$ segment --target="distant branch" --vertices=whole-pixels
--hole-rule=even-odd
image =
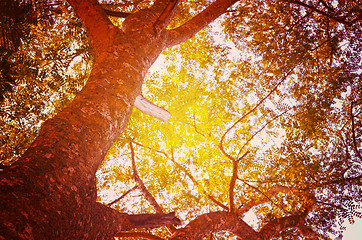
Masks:
[[[362,178],[362,174],[355,177],[345,178],[339,178],[334,180],[323,182],[319,181],[321,182],[318,184],[317,183],[317,187],[323,187],[328,185],[337,184],[344,184],[348,182],[360,181]]]
[[[234,194],[234,191],[237,178],[238,174],[238,165],[239,161],[245,157],[249,152],[248,150],[242,157],[235,161],[233,161],[233,171],[229,186],[229,204],[230,210],[231,212],[235,212]]]
[[[199,182],[195,179],[189,171],[175,160],[172,151],[172,154],[170,160],[180,169],[188,176],[195,186],[199,186]],[[229,208],[220,202],[215,199],[214,197],[207,193],[205,189],[202,189],[203,193],[206,196],[213,202],[217,205],[223,208],[223,209],[228,211],[229,209]]]
[[[114,204],[123,198],[131,192],[135,190],[136,188],[137,190],[137,185],[135,186],[131,189],[130,189],[123,194],[123,195],[111,202],[107,204],[108,207]]]
[[[265,193],[260,190],[257,188],[247,183],[246,181],[239,179],[241,181],[248,186],[256,190],[263,195],[263,198],[259,199],[254,199],[245,204],[245,205],[237,210],[237,214],[241,216],[242,216],[247,212],[253,207],[260,204],[270,201],[272,203],[276,206],[284,211],[282,207],[275,203],[273,201],[271,198],[281,192],[286,193],[290,192],[291,190],[290,188],[283,186],[279,185],[275,185]]]
[[[236,159],[227,153],[223,146],[223,141],[224,141],[227,134],[239,123],[256,110],[273,92],[277,90],[277,89],[286,79],[291,73],[292,72],[294,68],[291,68],[287,73],[276,85],[266,96],[259,101],[259,103],[254,106],[251,110],[246,113],[240,118],[230,127],[228,128],[221,138],[219,144],[219,148],[224,155],[228,158],[233,161],[237,160]]]
[[[229,208],[217,200],[212,196],[206,193],[206,191],[204,191],[205,195],[213,202],[220,207],[227,211],[229,211]]]
[[[331,207],[336,208],[342,211],[347,211],[349,210],[345,208],[341,206],[340,206],[330,203],[320,201],[316,201],[316,203],[323,205],[326,205]]]
[[[147,149],[152,151],[156,153],[164,155],[167,159],[168,158],[170,157],[163,151],[157,150],[150,147],[144,145],[140,143],[134,141],[131,143],[135,143],[134,144]]]
[[[297,4],[304,7],[309,9],[322,15],[330,19],[343,24],[347,25],[351,25],[356,20],[350,21],[352,22],[346,21],[345,22],[344,18],[336,17],[329,14],[321,10],[320,10],[316,7],[312,6],[300,1],[294,0],[285,0],[288,2],[292,3]]]
[[[350,112],[351,117],[352,133],[353,143],[355,150],[356,153],[359,159],[362,161],[362,157],[359,150],[357,146],[357,143],[355,133],[355,127],[354,118],[353,109],[353,105],[359,101],[354,101],[351,103]]]
[[[303,16],[291,25],[288,29],[288,31],[292,31],[295,27],[299,25],[299,23],[300,23],[312,13],[314,11],[310,11],[308,12]]]
[[[249,142],[258,134],[266,127],[275,120],[286,113],[291,110],[291,108],[287,110],[286,110],[278,115],[274,117],[274,118],[269,121],[256,132],[248,139],[240,149],[238,155],[237,154],[237,158],[238,162],[240,160],[239,155],[240,155],[242,151]],[[240,157],[243,158],[243,157],[244,156]]]
[[[134,149],[131,141],[129,144],[131,152],[132,166],[134,178],[136,182],[138,187],[142,193],[143,195],[150,204],[155,209],[156,213],[163,213],[162,209],[161,208],[155,199],[149,192],[145,186],[143,182],[139,176],[137,170],[135,162],[135,156]]]

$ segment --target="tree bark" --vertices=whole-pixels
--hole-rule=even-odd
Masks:
[[[136,97],[141,94],[141,87],[145,74],[164,48],[175,44],[166,42],[172,36],[178,35],[177,43],[186,40],[225,11],[227,7],[206,12],[208,16],[213,13],[213,17],[201,22],[193,22],[193,32],[184,31],[185,37],[176,29],[171,34],[164,28],[155,33],[154,24],[169,2],[165,0],[157,0],[152,7],[130,15],[125,20],[121,30],[112,25],[105,12],[96,0],[68,0],[86,29],[93,49],[94,63],[90,76],[84,88],[77,95],[71,104],[60,113],[44,123],[37,138],[18,161],[0,173],[0,239],[111,239],[120,231],[140,227],[153,227],[149,223],[155,220],[151,215],[143,219],[118,212],[96,202],[96,171],[112,144],[123,131],[128,120]],[[157,215],[156,226],[178,222],[174,216],[167,215],[163,218]],[[230,6],[235,1],[217,0],[226,3]]]
[[[153,8],[135,16],[125,23],[126,29],[122,32],[116,29],[110,22],[95,1],[77,1],[69,1],[81,18],[93,45],[94,65],[86,85],[69,106],[53,118],[43,124],[39,136],[20,159],[2,172],[0,183],[1,195],[0,212],[1,224],[0,239],[109,239],[122,230],[140,227],[145,223],[130,220],[127,214],[121,214],[96,202],[96,194],[95,173],[111,145],[124,129],[130,115],[136,96],[140,94],[143,79],[147,71],[164,47],[163,38],[154,36],[151,21],[157,18],[157,12],[162,12],[162,2],[155,4]],[[133,30],[143,26],[141,32]]]
[[[177,230],[176,233],[169,239],[176,240],[182,240],[201,239],[210,235],[214,232],[227,231],[233,233],[241,239],[249,240],[251,239],[256,240],[263,239],[259,234],[246,223],[237,215],[233,213],[229,212],[212,212],[214,213],[209,213],[198,216],[195,220],[191,221],[186,227]]]

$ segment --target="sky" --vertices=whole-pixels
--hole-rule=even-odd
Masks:
[[[360,218],[356,219],[355,218],[355,223],[352,225],[349,224],[345,226],[347,227],[347,228],[343,235],[344,235],[343,240],[357,240],[362,239],[362,219],[358,219]]]

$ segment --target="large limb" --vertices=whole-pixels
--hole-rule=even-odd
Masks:
[[[226,231],[233,233],[239,237],[239,239],[243,239],[247,240],[251,239],[256,240],[262,239],[255,230],[254,230],[246,223],[234,213],[226,212],[214,212],[201,215],[197,217],[187,225],[183,228],[177,230],[175,234],[168,239],[172,240],[182,240],[201,239],[210,235],[215,232]]]
[[[168,31],[167,40],[167,45],[168,47],[176,45],[181,43],[187,40],[193,36],[198,32],[216,19],[224,13],[225,13],[228,8],[239,0],[217,0],[214,2],[204,10],[200,13],[184,24],[177,28]]]
[[[67,0],[81,21],[86,30],[91,42],[95,57],[112,43],[113,35],[118,29],[112,24],[107,15],[105,11],[101,6],[97,0]],[[104,44],[105,42],[110,44]],[[113,28],[113,31],[110,30]]]
[[[290,228],[294,228],[302,235],[311,239],[317,239],[317,234],[305,224],[305,219],[311,209],[314,205],[316,201],[313,193],[306,192],[303,196],[304,199],[303,204],[299,210],[295,214],[277,219],[269,222],[262,227],[258,232],[254,231],[247,223],[245,223],[237,213],[229,212],[214,212],[201,215],[196,218],[183,228],[177,230],[175,234],[169,239],[201,239],[212,234],[213,232],[227,231],[236,235],[240,239],[269,239]],[[276,186],[269,190],[266,195],[272,196],[280,192],[287,192],[290,190],[282,186]],[[265,202],[265,200],[263,199],[259,201],[254,201],[248,205],[257,205]],[[248,210],[250,206],[248,206],[243,210]],[[265,196],[266,200],[270,197]]]
[[[176,9],[177,3],[178,5],[179,0],[170,0],[163,12],[160,15],[154,24],[154,29],[156,33],[160,31],[162,29],[166,28],[172,19],[173,16]]]
[[[290,228],[295,228],[300,234],[309,239],[318,239],[317,234],[310,228],[305,224],[305,219],[309,212],[316,202],[316,198],[312,192],[305,192],[303,197],[304,201],[299,211],[292,215],[276,219],[268,223],[262,227],[259,233],[264,239],[269,239],[279,233]]]
[[[105,9],[104,8],[105,13],[109,16],[124,18],[128,17],[128,16],[132,14],[130,13],[121,12]]]
[[[146,99],[143,95],[142,96],[141,94],[137,96],[135,102],[134,101],[134,106],[141,111],[149,115],[159,119],[162,121],[163,121],[167,122],[170,117],[173,117],[168,111],[160,107]]]

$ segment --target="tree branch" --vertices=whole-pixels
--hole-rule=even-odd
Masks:
[[[246,113],[240,118],[236,121],[235,121],[233,125],[227,129],[221,138],[219,144],[219,148],[224,155],[230,159],[230,160],[235,161],[236,159],[227,153],[223,146],[223,142],[226,136],[231,130],[233,128],[250,114],[256,110],[273,92],[277,90],[277,89],[286,79],[292,72],[294,68],[293,66],[293,68],[289,70],[285,76],[281,79],[271,91],[254,106],[251,110]]]
[[[83,25],[86,30],[91,42],[93,49],[95,55],[100,52],[105,50],[109,45],[104,43],[111,44],[117,29],[111,22],[108,17],[106,13],[97,0],[68,0],[69,3],[74,10],[77,15],[80,19]],[[113,27],[114,31],[110,31]]]
[[[168,31],[167,38],[167,48],[181,43],[187,40],[193,36],[198,32],[216,19],[224,13],[225,13],[228,8],[239,0],[217,0],[214,2],[204,10],[200,13],[184,24],[175,29]]]
[[[233,163],[233,171],[229,186],[229,207],[231,212],[236,212],[234,200],[234,192],[236,181],[238,177],[238,165],[239,161],[245,157],[249,152],[248,150],[247,152],[243,154],[243,156],[239,158],[235,161],[231,162]]]
[[[297,229],[304,237],[308,237],[310,239],[317,239],[317,237],[316,233],[312,230],[305,226],[305,221],[304,223],[305,216],[301,214],[298,214],[294,215],[280,218],[270,222],[263,227],[259,232],[261,236],[265,239],[269,239],[279,233],[289,228],[297,228]]]
[[[235,212],[234,195],[234,190],[237,177],[238,163],[238,161],[233,161],[233,171],[229,186],[229,204],[230,210],[231,212]]]
[[[111,202],[107,204],[108,207],[114,204],[120,200],[131,192],[135,190],[136,188],[137,190],[137,185],[135,186],[131,189],[130,189],[123,194],[119,197]]]
[[[153,214],[140,214],[128,215],[127,219],[131,224],[132,228],[155,228],[163,226],[172,225],[180,225],[181,223],[179,219],[175,216],[175,212],[170,212],[172,213],[164,214],[163,213],[157,214],[159,213]]]
[[[162,121],[167,122],[170,117],[173,117],[168,111],[160,107],[146,99],[143,95],[142,96],[141,94],[136,97],[134,104],[135,107],[144,113],[154,117],[161,120]]]
[[[304,200],[303,204],[300,209],[296,214],[289,216],[280,218],[272,221],[268,223],[264,226],[262,228],[259,232],[262,237],[266,239],[269,239],[275,235],[289,228],[296,228],[304,237],[308,237],[310,239],[317,239],[317,234],[311,229],[305,225],[305,218],[310,210],[316,202],[315,196],[310,192],[306,192],[304,196]]]
[[[137,170],[135,162],[135,155],[133,145],[131,141],[129,144],[131,152],[132,166],[134,178],[136,182],[138,187],[147,201],[151,204],[151,206],[155,209],[156,213],[163,213],[163,211],[155,199],[149,192],[145,186],[143,182],[139,176]]]
[[[355,127],[354,118],[353,109],[353,105],[359,101],[357,100],[358,101],[354,101],[351,103],[350,112],[351,117],[352,133],[353,143],[355,150],[356,153],[359,159],[362,161],[362,157],[359,150],[357,146],[357,143],[355,133]]]
[[[132,14],[130,13],[121,12],[105,9],[104,8],[105,13],[109,16],[124,18],[128,17],[128,16]]]
[[[157,215],[158,214],[161,216],[166,214],[163,214],[163,211],[155,199],[150,193],[145,186],[138,174],[135,163],[135,156],[133,146],[131,141],[129,144],[131,152],[132,164],[133,171],[135,180],[138,185],[138,187],[141,191],[146,200],[148,201],[155,210]],[[172,222],[167,223],[167,227],[172,233],[175,229],[173,225],[181,225],[181,221],[177,218],[175,216]],[[173,215],[175,215],[174,212]]]
[[[175,234],[168,239],[172,240],[185,240],[202,239],[202,238],[210,235],[215,232],[226,231],[230,232],[234,234],[243,240],[258,240],[262,239],[257,232],[253,229],[235,214],[230,212],[213,212],[197,216],[196,218],[183,228],[177,229]]]
[[[263,195],[264,197],[260,199],[254,199],[245,204],[241,209],[240,207],[237,211],[238,216],[242,216],[247,212],[253,207],[260,204],[264,203],[268,201],[272,202],[275,205],[279,207],[278,205],[271,200],[271,198],[280,192],[286,193],[290,191],[290,188],[283,186],[279,185],[275,185],[265,193],[262,192],[258,189],[249,184],[248,184],[244,181],[240,179],[239,179],[249,186],[255,189]]]
[[[345,21],[344,19],[337,17],[331,15],[321,10],[320,10],[313,6],[307,4],[300,1],[294,0],[287,0],[287,2],[294,3],[314,11],[330,19],[343,24],[348,25],[350,25],[354,22]]]

